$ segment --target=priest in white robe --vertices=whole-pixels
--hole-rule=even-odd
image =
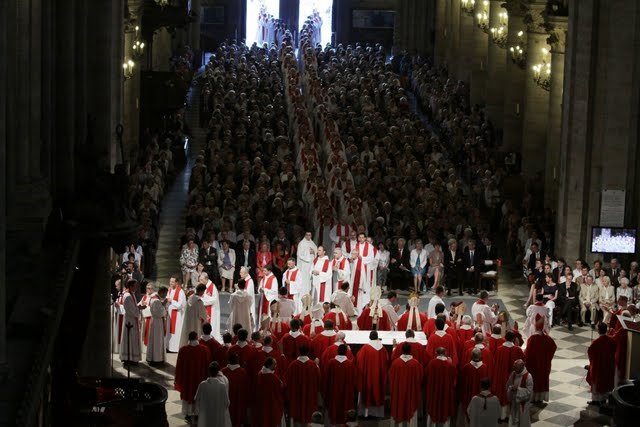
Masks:
[[[170,286],[167,298],[169,302],[168,309],[166,344],[167,351],[177,353],[180,347],[180,340],[182,329],[185,308],[187,302],[186,295],[180,284],[181,278],[175,275],[170,278]]]
[[[350,274],[351,270],[349,261],[343,254],[341,248],[335,248],[333,252],[332,267],[332,287],[334,292],[340,289],[343,282],[350,280]]]
[[[199,275],[198,282],[206,286],[206,290],[202,298],[207,314],[207,323],[210,323],[212,327],[212,335],[217,341],[221,342],[222,340],[220,332],[220,306],[219,295],[217,287],[209,278],[208,273],[204,272]]]
[[[312,271],[312,277],[314,289],[314,302],[329,302],[332,292],[332,270],[330,266],[331,262],[325,253],[324,246],[318,246],[317,251],[317,256],[313,262]]]
[[[331,298],[331,302],[340,307],[340,308],[350,319],[354,320],[356,315],[356,311],[353,302],[353,298],[351,294],[349,282],[346,281],[342,283],[341,288],[332,294]]]
[[[229,410],[230,403],[229,394],[229,381],[220,371],[219,363],[213,361],[209,367],[209,377],[198,386],[195,397],[195,407],[197,408],[198,418],[197,427],[231,427],[231,420]]]
[[[263,276],[259,284],[259,288],[261,295],[260,322],[266,317],[269,317],[269,309],[271,302],[276,300],[278,297],[278,293],[279,285],[277,277],[272,272],[269,266],[262,267]]]
[[[302,304],[301,299],[303,294],[303,290],[301,284],[301,272],[296,265],[296,260],[290,257],[287,261],[287,270],[283,274],[283,286],[287,288],[288,294],[292,295],[295,307],[294,314],[299,314],[302,309]]]
[[[165,361],[165,345],[164,340],[167,323],[167,311],[166,306],[168,303],[167,296],[168,290],[165,286],[161,286],[158,290],[157,294],[158,298],[154,299],[150,306],[151,318],[146,356],[147,363],[161,363]]]
[[[311,274],[313,262],[316,256],[318,248],[312,240],[312,236],[311,232],[306,232],[304,238],[298,243],[297,250],[297,265],[300,271],[300,284],[302,292],[300,293],[303,295],[311,292]]]
[[[134,295],[137,287],[137,281],[133,280],[129,280],[125,286],[125,290],[123,294],[123,299],[124,315],[122,336],[120,344],[120,360],[124,363],[138,363],[141,359],[141,352],[140,321],[141,313],[138,307],[136,299]]]
[[[254,282],[249,272],[249,267],[241,267],[240,270],[239,277],[244,280],[245,284],[244,291],[250,296],[251,304],[250,308],[252,317],[255,323],[260,323],[255,321],[257,317],[255,301],[255,287]]]
[[[245,291],[246,281],[242,279],[240,279],[236,286],[237,290],[230,296],[229,304],[231,309],[228,328],[230,331],[234,324],[240,324],[248,331],[253,330],[255,326],[254,315],[251,309],[253,302],[253,297]]]
[[[199,336],[202,331],[202,325],[207,322],[207,313],[202,298],[206,290],[206,286],[203,284],[198,284],[196,288],[196,292],[188,298],[181,335],[180,347],[187,345],[189,340],[188,338],[190,332],[195,331]]]
[[[519,359],[514,362],[513,371],[509,377],[506,386],[508,399],[510,403],[509,422],[509,427],[530,427],[531,423],[530,410],[532,394],[533,394],[533,379],[529,372],[526,370],[524,361]]]
[[[354,296],[356,300],[355,304],[360,312],[370,302],[371,281],[370,283],[369,266],[374,262],[374,256],[373,245],[367,242],[364,233],[358,234],[358,245],[351,253],[351,258],[353,265],[351,276],[351,282]]]

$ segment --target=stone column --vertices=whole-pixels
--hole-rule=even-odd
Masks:
[[[472,60],[470,91],[470,96],[471,104],[484,104],[486,99],[486,89],[488,41],[488,35],[479,25],[478,14],[490,11],[488,10],[489,5],[488,0],[476,0],[474,8],[474,18]]]
[[[498,39],[497,29],[501,27],[501,19],[500,14],[507,12],[502,6],[503,0],[490,0],[489,23],[491,29],[496,29],[496,33],[489,33],[487,78],[486,95],[486,111],[495,128],[502,128],[503,124],[504,92],[504,84],[506,69],[506,45],[499,46]],[[504,28],[504,37],[508,36]]]
[[[7,122],[6,118],[8,98],[7,96],[0,96],[0,168],[3,172],[0,175],[0,382],[4,382],[8,373],[7,346],[7,337],[6,320],[7,316],[6,285],[6,266],[7,242],[6,238],[7,230],[7,207],[8,203],[7,190]],[[7,52],[8,12],[9,7],[7,2],[0,2],[0,52]],[[8,60],[0,61],[0,80],[4,85],[8,80]]]
[[[140,80],[143,59],[141,56],[140,60],[134,59],[135,63],[133,74],[130,78],[124,81],[123,90],[123,118],[122,122],[124,130],[123,138],[124,152],[124,158],[126,163],[134,160],[131,157],[138,145],[139,135],[139,114]],[[125,57],[133,57],[133,51],[132,47],[136,37],[135,29],[129,29],[125,34],[125,41],[124,45]],[[120,162],[120,157],[117,161]]]
[[[460,20],[459,45],[459,49],[457,73],[458,79],[468,83],[471,81],[471,72],[473,64],[473,47],[474,25],[474,20],[472,15],[470,15],[461,9]]]
[[[444,63],[447,54],[446,31],[446,23],[445,21],[446,17],[445,13],[447,1],[445,0],[436,0],[435,13],[436,14],[435,21],[435,32],[434,61],[435,65],[440,66]]]
[[[543,62],[544,56],[542,49],[548,49],[547,40],[548,35],[542,26],[544,22],[541,13],[545,9],[546,1],[532,0],[529,5],[529,12],[525,18],[527,25],[527,47],[526,52],[527,58],[523,118],[522,149],[522,170],[525,175],[531,177],[537,173],[545,171],[545,155],[547,136],[547,124],[549,104],[549,92],[538,85],[534,80],[533,66]]]
[[[505,70],[504,91],[503,126],[503,147],[505,151],[520,151],[522,138],[522,116],[524,100],[524,92],[526,73],[524,69],[525,65],[520,66],[514,61],[512,53],[508,50]],[[523,21],[526,12],[521,8],[521,4],[519,0],[511,0],[506,3],[509,15],[508,36],[507,42],[509,48],[519,46],[524,50],[526,47],[526,26]]]
[[[568,18],[564,16],[546,16],[547,29],[550,35],[547,41],[551,48],[551,67],[548,116],[545,185],[545,207],[555,209],[557,205],[560,162],[560,151],[562,116],[562,101],[564,82],[565,44]]]
[[[459,46],[460,42],[460,15],[461,11],[460,4],[460,0],[451,0],[449,8],[450,33],[448,35],[450,42],[450,61],[448,62],[450,75],[454,76],[457,75],[457,71],[458,59],[460,54],[460,50]]]

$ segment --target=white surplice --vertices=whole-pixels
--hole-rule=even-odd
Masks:
[[[195,331],[199,337],[202,333],[202,325],[207,321],[207,313],[201,297],[195,294],[194,294],[189,297],[186,308],[180,342],[180,347],[182,347],[188,343],[189,339],[188,337],[190,332]]]

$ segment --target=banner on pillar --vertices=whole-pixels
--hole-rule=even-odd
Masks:
[[[607,189],[602,190],[600,212],[600,226],[620,227],[624,227],[625,198],[626,192],[625,190],[616,190]]]

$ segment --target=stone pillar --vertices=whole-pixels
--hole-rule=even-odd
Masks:
[[[565,44],[568,18],[564,16],[546,16],[547,29],[550,35],[547,41],[551,48],[551,67],[548,116],[545,183],[545,207],[555,209],[557,205],[560,162],[560,151],[562,116],[562,101],[564,82]]]
[[[457,75],[457,70],[458,60],[460,53],[460,15],[461,11],[460,4],[460,0],[451,0],[449,7],[449,15],[450,27],[449,25],[450,32],[448,35],[450,42],[450,61],[448,62],[450,75],[454,76]],[[426,4],[427,2],[420,2]]]
[[[524,92],[526,73],[524,69],[525,65],[520,66],[513,59],[512,53],[508,51],[505,70],[504,91],[503,126],[503,149],[506,151],[520,151],[522,138],[522,116],[524,100]],[[508,37],[507,42],[509,48],[519,46],[524,50],[526,45],[526,26],[523,21],[526,11],[522,9],[519,0],[510,0],[506,5],[509,14]]]
[[[124,130],[123,138],[124,152],[124,158],[126,163],[132,160],[131,156],[135,151],[139,142],[139,120],[140,74],[142,67],[142,59],[138,60],[134,60],[135,64],[133,74],[130,78],[124,81],[123,90],[123,118],[122,122]],[[133,55],[133,51],[132,47],[136,37],[135,29],[125,32],[125,42],[124,51],[127,58]],[[121,162],[119,157],[118,162]]]
[[[446,30],[446,23],[445,21],[446,17],[445,13],[447,1],[445,0],[436,0],[435,13],[436,14],[435,21],[435,32],[434,61],[435,65],[440,66],[444,63],[447,53]]]
[[[7,206],[9,200],[7,196],[7,139],[7,122],[6,117],[8,100],[6,96],[0,96],[0,170],[4,171],[0,175],[0,382],[4,382],[8,373],[7,344],[7,336],[6,321],[7,317],[6,274],[6,266],[7,242],[6,238],[7,232]],[[0,2],[0,52],[7,52],[8,24],[8,11],[9,7],[7,2]],[[4,85],[8,80],[8,60],[0,61],[0,80]]]
[[[488,36],[489,40],[488,47],[488,61],[486,91],[486,111],[495,128],[502,128],[503,124],[504,92],[504,84],[506,69],[506,45],[500,46],[497,41],[498,34],[489,32]],[[490,0],[489,25],[492,30],[501,28],[501,14],[507,11],[502,6],[503,0]],[[504,37],[508,36],[504,28]]]
[[[478,15],[489,11],[488,7],[489,5],[488,0],[476,0],[474,8],[474,21],[472,51],[472,61],[470,89],[470,96],[471,104],[484,104],[486,99],[486,89],[488,41],[488,35],[479,25]]]
[[[474,25],[474,20],[472,15],[470,15],[463,10],[461,10],[460,18],[459,49],[457,73],[458,79],[468,83],[471,81],[471,72],[473,64],[473,47]]]
[[[542,26],[543,20],[541,13],[545,9],[546,1],[532,0],[529,5],[529,12],[525,19],[527,26],[527,59],[523,117],[522,150],[522,170],[525,175],[531,177],[537,173],[545,171],[545,155],[547,136],[547,124],[549,104],[549,92],[538,85],[534,80],[533,66],[543,62],[544,56],[542,49],[548,49],[547,40],[548,35]]]

